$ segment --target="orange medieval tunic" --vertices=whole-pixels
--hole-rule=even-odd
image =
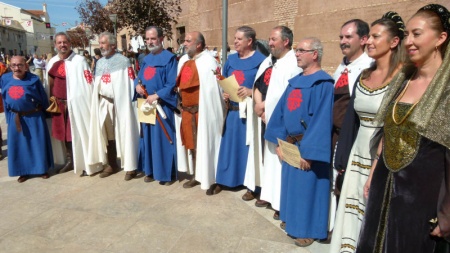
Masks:
[[[181,70],[180,74],[177,79],[177,85],[181,98],[183,112],[182,110],[181,132],[180,130],[182,142],[186,149],[195,149],[196,147],[197,128],[198,120],[199,89],[200,84],[199,77],[196,65],[194,60],[188,60],[184,65]]]

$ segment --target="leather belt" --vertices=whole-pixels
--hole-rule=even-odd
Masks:
[[[289,135],[286,137],[286,141],[289,143],[294,144],[301,141],[303,137],[303,134],[299,134],[297,135]]]
[[[181,106],[182,110],[185,111],[186,111],[192,114],[198,113],[199,106],[197,105],[193,105],[195,106]]]
[[[20,117],[29,115],[33,114],[42,110],[42,106],[38,106],[38,107],[32,110],[26,111],[17,111],[11,110],[15,115],[16,113],[14,121],[15,119],[16,128],[17,132],[21,132],[22,131],[22,127],[20,121]]]

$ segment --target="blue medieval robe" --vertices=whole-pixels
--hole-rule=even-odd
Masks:
[[[13,79],[13,73],[11,72],[1,76],[0,86],[2,90],[2,96],[4,104],[6,120],[8,125],[7,131],[8,159],[8,166],[9,176],[41,175],[45,173],[54,166],[51,142],[46,121],[46,110],[49,105],[47,96],[38,76],[28,72],[22,80]],[[21,112],[27,114],[19,117],[22,130],[19,132],[16,127],[15,116],[16,118],[16,112]],[[39,111],[31,112],[37,108],[41,108]]]
[[[243,185],[245,176],[248,152],[248,147],[246,144],[246,118],[240,118],[239,111],[235,111],[229,110],[226,119],[223,131],[220,148],[218,164],[217,163],[216,183],[230,187]],[[256,74],[261,63],[267,57],[256,51],[251,57],[244,59],[240,59],[238,54],[234,54],[230,55],[223,68],[223,76],[228,77],[234,74],[239,85],[252,89]],[[230,101],[230,105],[236,107],[240,105],[237,102]]]
[[[171,145],[169,141],[157,120],[155,125],[141,123],[141,135],[139,147],[138,170],[144,171],[147,176],[152,176],[156,180],[165,182],[170,181],[176,178],[176,147],[174,113],[172,108],[176,108],[177,99],[174,90],[176,84],[177,70],[177,63],[175,55],[163,49],[163,51],[157,55],[149,54],[145,57],[135,82],[136,86],[140,79],[149,95],[156,94],[159,96],[159,103],[167,116],[166,120],[160,117],[173,143]]]
[[[303,135],[303,139],[296,143],[303,159],[312,161],[311,170],[303,170],[293,167],[283,161],[282,166],[282,174],[280,208],[280,219],[286,223],[286,232],[296,238],[307,238],[322,239],[327,238],[330,181],[329,182],[330,151],[332,128],[333,90],[333,79],[325,72],[321,70],[306,76],[301,74],[289,80],[289,84],[274,110],[266,129],[265,140],[278,144],[277,138],[284,140],[289,136]]]

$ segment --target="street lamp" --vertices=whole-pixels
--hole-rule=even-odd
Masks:
[[[114,34],[116,37],[116,28],[117,18],[117,14],[109,14],[109,17],[112,22],[113,22],[114,26]]]

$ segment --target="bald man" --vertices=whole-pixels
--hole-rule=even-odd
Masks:
[[[224,105],[214,72],[218,67],[217,61],[213,58],[205,48],[205,40],[203,35],[199,32],[191,32],[186,35],[184,43],[186,54],[181,58],[178,66],[177,89],[180,95],[181,101],[181,127],[177,127],[177,138],[182,142],[177,146],[178,162],[178,167],[179,171],[187,172],[193,175],[192,179],[183,184],[183,188],[191,188],[201,183],[201,189],[208,190],[215,181],[215,172],[217,163],[224,117],[223,112]]]

